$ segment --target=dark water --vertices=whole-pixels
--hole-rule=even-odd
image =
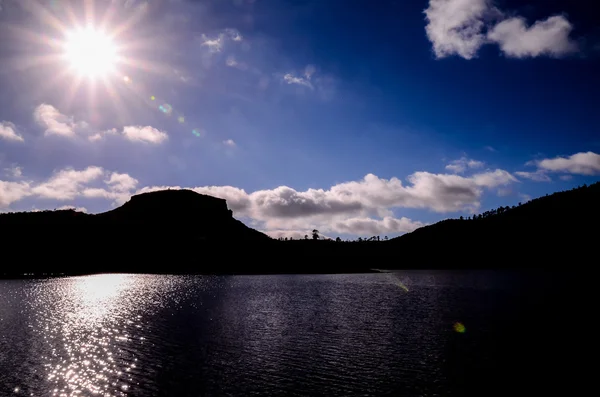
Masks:
[[[396,274],[244,276],[218,276],[103,275],[41,280],[0,281],[0,396],[127,396],[290,395],[356,396],[383,395],[406,396],[465,395],[523,395],[553,381],[548,362],[560,362],[555,329],[564,326],[565,317],[552,317],[559,307],[552,308],[547,288],[501,273],[403,272]]]

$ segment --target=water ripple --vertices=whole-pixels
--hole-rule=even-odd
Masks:
[[[467,277],[460,280],[428,274],[405,275],[256,276],[218,277],[109,274],[44,280],[1,281],[0,287],[0,395],[55,396],[106,396],[297,395],[351,396],[394,395],[412,396],[462,395],[476,383],[478,371],[493,366],[493,345],[489,343],[499,322],[488,308],[506,301],[506,293],[487,282]],[[452,329],[456,321],[465,322],[468,332],[459,335]]]

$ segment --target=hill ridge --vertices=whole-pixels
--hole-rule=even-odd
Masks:
[[[311,240],[276,241],[234,219],[224,200],[186,190],[151,192],[136,196],[118,208],[101,214],[91,215],[70,210],[5,214],[0,215],[0,238],[6,253],[22,253],[26,259],[10,268],[5,266],[0,272],[18,274],[27,271],[37,272],[49,269],[61,269],[71,274],[81,268],[91,272],[217,273],[328,273],[367,271],[374,269],[534,267],[543,268],[591,263],[591,251],[597,242],[597,226],[600,219],[600,182],[537,198],[518,206],[487,211],[473,219],[447,219],[387,241],[346,242]],[[152,208],[163,208],[158,215]],[[149,197],[151,206],[143,204]],[[187,199],[191,204],[181,205]]]

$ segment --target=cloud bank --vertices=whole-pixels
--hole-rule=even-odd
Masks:
[[[423,171],[416,172],[406,177],[406,183],[395,177],[387,179],[370,174],[359,180],[343,182],[324,189],[309,189],[301,191],[285,186],[251,192],[232,186],[200,186],[184,187],[196,192],[226,199],[235,216],[249,219],[252,226],[263,230],[274,236],[302,236],[315,227],[326,234],[377,235],[398,234],[412,231],[425,224],[405,217],[396,218],[393,211],[397,209],[423,209],[438,213],[449,213],[461,211],[476,212],[480,207],[483,194],[488,190],[499,194],[519,180],[505,169],[479,171],[469,176],[454,174],[439,174]],[[0,207],[5,210],[12,204],[28,197],[65,202],[70,205],[77,199],[103,199],[119,206],[135,194],[165,189],[181,189],[181,186],[140,186],[139,180],[128,174],[110,171],[98,166],[91,166],[82,169],[64,168],[53,172],[47,179],[35,181],[24,177],[21,168],[14,166],[6,172],[13,180],[0,181]],[[590,152],[584,152],[565,157],[548,158],[529,164],[538,166],[536,171],[518,171],[515,175],[535,181],[550,181],[549,173],[600,175],[600,155]],[[450,163],[452,172],[484,167],[482,162],[466,158],[461,158]]]
[[[332,186],[328,189],[309,189],[301,192],[286,186],[248,193],[244,190],[231,186],[187,187],[197,192],[226,199],[229,206],[237,216],[247,217],[259,222],[266,231],[274,231],[275,236],[283,235],[287,230],[291,233],[301,230],[308,230],[314,227],[326,233],[369,234],[386,234],[409,232],[423,225],[423,223],[404,218],[394,218],[392,210],[398,208],[413,208],[426,209],[440,213],[460,211],[476,211],[480,206],[480,200],[484,190],[505,186],[517,181],[515,177],[506,171],[500,169],[476,174],[469,177],[446,174],[434,174],[427,172],[417,172],[409,176],[407,186],[398,178],[384,179],[370,173],[360,180],[342,183]],[[139,189],[139,193],[167,189],[180,189],[180,186],[150,186]]]

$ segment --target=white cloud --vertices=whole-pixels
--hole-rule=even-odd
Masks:
[[[515,172],[516,175],[521,177],[524,178],[539,182],[549,182],[552,180],[551,179],[544,170],[538,170],[534,172],[525,172],[523,171]]]
[[[563,56],[578,51],[578,45],[568,37],[573,28],[570,22],[563,16],[552,16],[545,20],[535,22],[532,26],[528,27],[524,18],[520,17],[515,17],[507,19],[499,23],[490,30],[488,34],[488,39],[498,44],[505,55],[516,58],[535,57],[542,55],[548,55],[556,57]]]
[[[44,135],[59,135],[69,137],[75,136],[77,129],[86,127],[88,123],[82,122],[75,122],[73,118],[63,114],[51,105],[43,103],[34,109],[34,119],[41,127],[45,128]]]
[[[564,181],[569,181],[573,178],[572,175],[561,175],[559,178]]]
[[[148,143],[158,145],[168,140],[168,134],[153,127],[149,126],[125,126],[121,132],[118,132],[116,128],[114,128],[104,131],[98,132],[87,137],[92,142],[98,142],[109,136],[120,136],[132,142]]]
[[[216,37],[210,38],[204,34],[201,35],[201,39],[202,43],[201,46],[206,46],[209,50],[209,51],[214,53],[222,51],[225,39],[225,35],[224,34],[220,34]]]
[[[230,186],[208,186],[204,187],[197,187],[192,189],[198,193],[222,198],[227,200],[229,208],[236,212],[244,213],[251,205],[251,201],[249,195],[242,189]]]
[[[110,186],[112,190],[120,192],[127,192],[133,190],[137,187],[138,180],[132,177],[127,174],[123,174],[115,172],[113,172],[105,183]]]
[[[558,157],[551,159],[544,159],[534,163],[541,169],[553,172],[561,172],[584,175],[595,175],[600,174],[600,155],[592,152],[580,152],[567,157]]]
[[[262,230],[262,232],[275,239],[284,238],[290,238],[296,240],[300,240],[305,238],[306,235],[309,238],[311,238],[311,234],[309,230],[289,230],[285,229],[283,230]]]
[[[394,235],[411,232],[425,225],[423,222],[413,221],[406,217],[398,218],[388,216],[381,219],[376,219],[368,217],[359,217],[344,219],[340,219],[328,224],[325,223],[320,225],[307,224],[305,228],[301,230],[280,229],[266,230],[265,233],[274,238],[285,237],[296,239],[304,239],[305,234],[311,238],[311,231],[315,227],[322,232],[331,235],[342,234],[364,236],[373,236]]]
[[[45,135],[58,135],[74,137],[82,130],[88,129],[89,125],[85,121],[75,122],[72,117],[69,117],[59,112],[53,105],[41,104],[34,110],[34,118],[38,124],[45,128]],[[149,126],[137,126],[133,125],[124,127],[120,134],[115,128],[97,132],[87,136],[87,139],[91,142],[97,142],[102,140],[109,136],[121,136],[126,139],[133,142],[141,142],[153,144],[160,144],[168,140],[168,134],[153,127]],[[0,136],[2,130],[0,128]]]
[[[7,207],[13,203],[28,197],[35,197],[43,199],[50,199],[59,201],[72,200],[83,197],[94,198],[102,198],[113,200],[117,205],[125,202],[136,188],[138,181],[127,174],[106,171],[102,167],[91,166],[81,170],[76,170],[72,168],[67,168],[56,171],[46,180],[35,183],[31,181],[25,182],[14,182],[0,181],[0,208]],[[95,184],[102,187],[91,186]]]
[[[114,172],[113,171],[107,179],[103,181],[107,186],[104,188],[93,187],[82,190],[81,195],[90,198],[102,198],[112,200],[116,205],[120,205],[126,202],[130,197],[132,193],[136,188],[138,184],[138,180],[127,174]]]
[[[65,205],[58,208],[56,209],[59,210],[74,210],[78,212],[88,213],[86,212],[88,212],[87,208],[83,207],[78,207],[70,205]]]
[[[106,136],[111,135],[117,135],[118,133],[116,129],[117,128],[113,128],[108,130],[95,133],[95,134],[89,136],[88,139],[93,142],[96,142],[101,140],[105,138]]]
[[[309,89],[322,100],[327,101],[331,100],[335,96],[336,90],[336,79],[330,75],[317,74],[317,69],[312,65],[307,65],[302,72],[290,72],[283,75],[277,75],[277,79],[288,85],[294,85],[307,88]]]
[[[235,147],[236,145],[236,144],[232,139],[228,139],[223,141],[223,144],[230,147]]]
[[[244,71],[248,69],[248,65],[244,62],[240,62],[236,59],[234,55],[229,55],[226,60],[226,64],[227,66],[236,68]]]
[[[112,201],[114,205],[121,205],[127,201],[131,196],[132,192],[126,191],[120,191],[109,188],[100,188],[96,187],[94,188],[86,188],[81,191],[80,194],[82,197],[91,198],[104,199]]]
[[[484,44],[493,43],[498,44],[501,50],[506,56],[519,58],[546,55],[558,57],[578,51],[577,44],[568,37],[573,27],[564,16],[556,15],[543,20],[534,22],[532,26],[528,27],[524,18],[519,16],[505,18],[504,14],[494,6],[492,0],[430,0],[429,5],[425,12],[427,24],[426,30],[427,37],[433,45],[434,54],[438,59],[454,55],[469,59],[476,57],[478,51]],[[494,27],[493,19],[500,20]]]
[[[454,160],[449,163],[445,168],[446,169],[454,173],[463,173],[467,168],[474,169],[481,168],[486,164],[483,162],[467,158],[462,156],[460,159]]]
[[[312,189],[302,192],[284,186],[273,189],[254,192],[250,196],[254,206],[254,216],[261,218],[277,217],[281,218],[327,214],[341,214],[380,213],[380,209],[397,208],[424,208],[439,212],[452,212],[479,206],[479,198],[482,193],[482,188],[491,188],[509,184],[517,180],[503,169],[467,177],[445,174],[434,174],[427,172],[416,172],[407,178],[410,184],[405,186],[399,178],[384,179],[368,173],[362,180],[342,183],[332,186],[329,190]]]
[[[467,162],[467,166],[470,168],[482,168],[485,164],[484,162],[471,159]]]
[[[305,67],[304,74],[305,78],[309,80],[313,77],[312,76],[316,73],[316,67],[313,65],[308,65]]]
[[[395,234],[411,232],[425,225],[417,221],[413,221],[408,218],[404,217],[398,219],[393,217],[385,217],[382,219],[375,219],[367,217],[351,218],[338,221],[333,224],[330,231],[343,234],[360,235],[366,235],[370,236],[377,235]]]
[[[104,171],[101,167],[91,166],[85,169],[80,171],[68,168],[57,172],[47,181],[36,186],[32,189],[32,193],[40,197],[44,198],[60,200],[72,200],[81,194],[82,187],[87,184],[101,177]]]
[[[19,166],[11,166],[13,167],[5,168],[4,170],[6,174],[7,175],[13,178],[18,178],[22,177],[23,173],[22,174],[23,168]]]
[[[228,37],[233,41],[239,42],[243,40],[243,37],[238,30],[231,28],[226,28],[225,31]]]
[[[231,67],[235,67],[239,64],[235,58],[235,56],[234,55],[230,55],[226,60],[226,65]]]
[[[14,202],[16,202],[26,197],[30,194],[30,188],[29,183],[23,182],[8,182],[0,180],[0,208],[7,207]]]
[[[214,53],[218,53],[222,51],[227,41],[240,42],[243,40],[243,37],[237,29],[227,28],[222,32],[215,36],[210,37],[205,34],[200,35],[201,46],[208,48],[209,52]]]
[[[490,10],[491,2],[487,0],[430,0],[429,5],[425,12],[427,22],[426,29],[427,38],[433,43],[433,50],[437,58],[442,58],[452,55],[459,55],[466,59],[471,59],[476,56],[478,50],[485,42],[485,36],[483,32],[484,24],[483,19]]]
[[[283,80],[288,84],[293,84],[305,86],[311,89],[315,89],[314,88],[309,78],[296,76],[290,73],[283,75]]]
[[[169,136],[165,133],[153,127],[149,126],[141,127],[143,126],[126,126],[123,130],[123,134],[125,138],[131,141],[136,142],[144,142],[154,144],[159,144],[167,140]]]
[[[13,123],[6,121],[0,121],[0,138],[10,141],[24,142],[23,137],[17,133],[16,127]]]
[[[473,175],[471,178],[477,185],[482,187],[493,188],[501,186],[506,186],[510,184],[518,181],[513,175],[506,171],[498,169],[494,171],[490,171],[478,174]]]

